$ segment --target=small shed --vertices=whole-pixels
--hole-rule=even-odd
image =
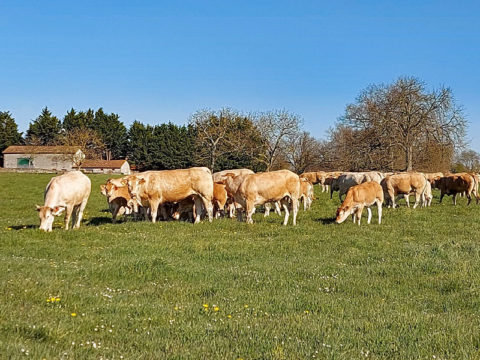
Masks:
[[[51,170],[55,171],[62,170],[72,170],[76,163],[80,162],[84,158],[84,154],[79,147],[67,146],[20,146],[14,145],[8,147],[3,151],[4,159],[4,168],[8,169],[27,170]]]
[[[81,168],[86,172],[97,173],[110,173],[117,174],[130,175],[131,173],[130,166],[127,160],[86,160],[81,164]]]

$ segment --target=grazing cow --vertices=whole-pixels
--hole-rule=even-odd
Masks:
[[[321,186],[322,190],[322,193],[330,191],[329,190],[329,185],[325,183],[328,173],[324,171],[317,171],[316,173],[318,182]]]
[[[427,181],[424,173],[408,172],[406,173],[400,173],[387,176],[386,178],[382,180],[381,184],[384,190],[386,203],[391,204],[394,209],[396,207],[395,198],[398,194],[407,195],[411,193],[415,194],[416,200],[413,208],[415,209],[424,195]],[[407,205],[409,207],[408,197],[406,197]]]
[[[193,195],[195,203],[196,211],[195,223],[200,222],[202,203],[208,215],[210,223],[213,218],[213,208],[212,204],[213,196],[213,182],[211,173],[209,169],[204,167],[195,167],[197,168],[157,171],[150,171],[135,175],[125,177],[124,183],[128,184],[128,188],[136,206],[148,204],[152,218],[152,222],[156,222],[157,212],[160,204],[177,202]]]
[[[360,226],[361,217],[364,207],[367,207],[368,215],[367,223],[370,224],[372,216],[372,213],[370,208],[373,204],[377,204],[378,210],[379,224],[381,224],[382,210],[382,205],[384,198],[383,190],[381,185],[374,181],[370,181],[357,185],[351,187],[348,191],[344,201],[341,206],[337,209],[336,218],[336,223],[340,224],[350,215],[352,215],[354,224],[357,220]]]
[[[330,189],[330,198],[332,199],[333,194],[334,190],[339,192],[339,198],[342,202],[342,195],[346,194],[349,188],[355,185],[357,185],[370,180],[370,178],[363,173],[344,173],[337,178],[333,180]]]
[[[304,178],[311,182],[312,184],[316,184],[320,182],[320,180],[317,175],[317,172],[306,172],[299,175],[300,178]]]
[[[470,205],[472,192],[476,199],[476,202],[478,205],[479,199],[478,193],[476,189],[477,185],[477,181],[476,177],[470,174],[466,173],[455,173],[435,180],[435,187],[441,191],[440,200],[440,204],[445,195],[453,195],[453,204],[456,205],[456,194],[465,192],[468,200],[467,205]]]
[[[44,206],[36,206],[40,219],[40,229],[51,233],[54,217],[59,215],[65,210],[65,230],[69,230],[69,222],[73,213],[72,223],[74,223],[73,228],[79,228],[83,216],[83,212],[87,203],[91,190],[91,182],[89,178],[80,171],[71,171],[59,176],[53,177],[48,184],[44,193]]]
[[[363,182],[370,181],[374,181],[380,184],[384,177],[385,177],[383,173],[375,171],[369,171],[363,173],[365,177],[364,179],[365,181]]]
[[[227,197],[226,185],[222,182],[214,182],[213,186],[213,204],[214,214],[215,218],[219,218],[219,217],[224,215],[226,202],[227,202]]]
[[[189,222],[194,222],[196,215],[195,200],[193,196],[190,196],[174,204],[172,210],[172,218],[176,220],[181,220],[184,216]]]
[[[225,173],[225,179],[221,181],[226,185],[225,188],[228,198],[228,202],[229,217],[232,218],[236,209],[238,209],[242,206],[234,201],[234,195],[238,190],[246,175],[251,175],[249,174],[237,175],[234,173]],[[241,217],[240,212],[238,212],[239,219]]]
[[[215,182],[219,182],[227,179],[227,174],[240,175],[244,175],[251,174],[255,173],[252,170],[248,169],[232,169],[230,170],[224,170],[217,172],[212,175],[214,183]]]
[[[276,201],[280,201],[285,211],[285,218],[283,224],[287,225],[289,214],[289,204],[293,212],[293,225],[296,225],[296,218],[298,210],[298,199],[300,195],[300,181],[298,175],[288,170],[280,170],[278,171],[266,172],[262,173],[246,175],[234,195],[235,201],[241,205],[245,209],[246,213],[247,223],[253,223],[252,216],[255,210],[255,206],[263,204],[267,202]]]
[[[131,214],[133,210],[133,202],[130,195],[128,191],[128,187],[121,184],[122,179],[108,179],[105,184],[100,185],[101,193],[107,197],[107,201],[109,205],[109,208],[112,214],[112,222],[116,224],[116,219],[118,215]]]

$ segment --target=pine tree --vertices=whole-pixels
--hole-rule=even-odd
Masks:
[[[94,114],[94,110],[90,109],[85,112],[81,111],[77,113],[75,109],[72,108],[64,117],[62,127],[67,132],[77,129],[92,128],[93,126]]]
[[[125,126],[119,119],[119,115],[114,113],[108,114],[105,113],[101,107],[96,112],[93,120],[92,127],[99,135],[102,141],[107,146],[107,153],[106,155],[107,159],[120,159],[125,157],[127,141],[127,131]]]
[[[129,162],[135,165],[138,170],[147,170],[152,168],[153,161],[153,157],[151,144],[153,143],[153,127],[144,125],[136,120],[129,129],[128,134],[128,148],[127,155]]]
[[[0,162],[3,167],[3,155],[2,153],[8,146],[21,144],[22,140],[21,133],[18,132],[18,127],[14,119],[11,115],[8,111],[5,112],[0,112]]]
[[[61,133],[61,124],[58,118],[52,115],[46,106],[42,111],[42,112],[30,125],[26,135],[26,142],[31,144],[40,145],[53,145],[58,139]]]

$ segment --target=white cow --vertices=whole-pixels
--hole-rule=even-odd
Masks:
[[[79,228],[85,207],[87,203],[91,190],[91,182],[89,178],[80,171],[71,171],[59,176],[52,178],[45,189],[44,198],[44,206],[36,206],[40,219],[40,229],[48,232],[52,231],[54,216],[58,216],[65,210],[65,230],[68,230],[70,219],[73,213],[72,223],[76,223],[72,228]]]

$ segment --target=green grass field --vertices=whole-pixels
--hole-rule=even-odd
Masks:
[[[430,209],[384,209],[383,224],[378,226],[375,208],[371,225],[366,225],[366,210],[361,228],[349,221],[339,225],[332,222],[339,203],[337,194],[333,200],[318,192],[311,211],[299,211],[298,226],[282,227],[281,218],[275,214],[267,219],[256,213],[253,226],[228,218],[194,225],[183,222],[161,222],[156,224],[128,221],[114,225],[98,186],[108,177],[99,175],[92,176],[92,192],[81,229],[67,232],[61,229],[63,217],[57,219],[52,233],[40,232],[35,204],[43,205],[43,191],[52,174],[1,174],[0,227],[0,358],[69,359],[385,359],[480,359],[480,205],[467,205],[463,198],[455,208],[448,197],[439,206],[437,193]]]

